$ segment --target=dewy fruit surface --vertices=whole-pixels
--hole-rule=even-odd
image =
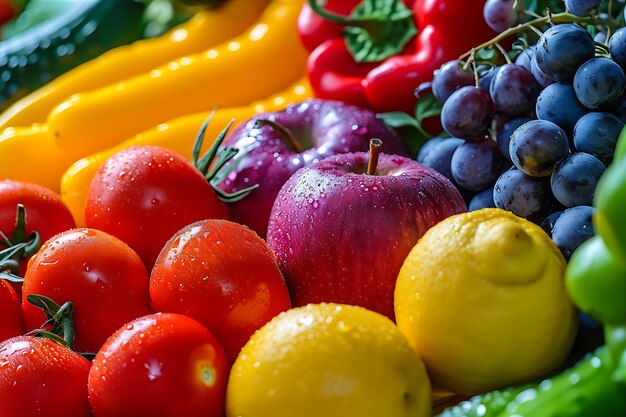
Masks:
[[[345,417],[425,417],[431,415],[430,383],[421,361],[390,319],[360,307],[335,304],[311,304],[282,313],[256,332],[241,352],[231,371],[227,394],[227,415],[253,417]]]
[[[395,309],[398,326],[421,357],[435,385],[462,394],[475,394],[544,376],[562,363],[570,349],[575,333],[575,310],[565,290],[564,275],[566,264],[559,250],[539,226],[500,209],[485,209],[450,217],[429,230],[409,254],[400,272],[395,289]]]

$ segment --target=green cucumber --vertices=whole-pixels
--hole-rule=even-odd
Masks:
[[[145,3],[134,0],[85,0],[78,2],[70,9],[65,12],[16,35],[0,43],[0,111],[17,100],[67,71],[98,56],[109,49],[132,42],[141,38],[143,33],[143,15],[146,7]]]
[[[553,377],[534,384],[528,384],[477,396],[445,410],[436,417],[589,417],[596,416],[609,417],[626,416],[626,385],[613,380],[612,375],[615,368],[611,364],[610,352],[605,345],[585,357],[573,367]]]

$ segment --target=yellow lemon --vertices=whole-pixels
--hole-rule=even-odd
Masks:
[[[449,217],[430,229],[419,241],[409,254],[400,271],[395,290],[395,313],[398,326],[424,362],[434,385],[461,394],[470,395],[541,377],[560,365],[570,350],[576,332],[575,309],[566,292],[564,278],[566,263],[558,248],[539,226],[500,209],[484,209]]]
[[[403,416],[422,417],[431,415],[430,383],[421,360],[392,321],[379,314],[360,307],[334,304],[317,304],[292,309],[280,314],[256,332],[242,350],[232,368],[227,389],[227,416],[232,417],[335,417],[398,417]]]

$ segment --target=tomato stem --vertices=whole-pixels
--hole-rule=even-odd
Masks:
[[[194,165],[202,174],[211,186],[216,195],[220,200],[228,203],[238,201],[244,198],[254,189],[259,185],[255,185],[230,194],[224,192],[217,186],[236,165],[239,159],[233,159],[240,151],[235,148],[227,148],[219,152],[219,148],[234,123],[235,119],[231,119],[227,126],[221,131],[208,151],[200,157],[200,152],[206,129],[215,114],[214,109],[201,127],[196,137],[192,151],[192,161]],[[228,161],[232,160],[230,168],[223,169]],[[213,169],[209,169],[213,164]],[[218,159],[215,161],[216,155]]]
[[[74,328],[73,311],[74,307],[72,302],[66,302],[60,306],[53,300],[45,296],[37,294],[29,294],[26,298],[31,304],[43,310],[46,315],[47,319],[40,328],[30,332],[30,334],[51,339],[71,349],[73,349],[75,335]]]
[[[16,223],[15,230],[10,239],[0,232],[0,244],[7,247],[0,251],[0,279],[4,279],[13,282],[23,282],[23,278],[19,276],[20,262],[36,253],[41,244],[40,236],[37,232],[33,232],[26,236],[26,212],[23,204],[17,204]]]

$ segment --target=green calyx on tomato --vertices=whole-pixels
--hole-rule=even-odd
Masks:
[[[323,8],[326,1],[323,1],[321,6],[319,0],[308,0],[308,4],[315,13],[328,20],[345,26],[343,33],[347,48],[356,62],[380,62],[389,57],[400,54],[408,43],[418,33],[414,20],[413,12],[400,0],[363,0],[348,18],[328,11]]]
[[[13,282],[22,282],[23,278],[18,276],[20,267],[20,261],[28,258],[37,252],[41,244],[41,240],[39,234],[34,231],[26,236],[26,211],[22,204],[17,204],[16,225],[13,235],[9,238],[0,231],[0,244],[7,247],[0,251],[0,279],[4,279]]]
[[[626,217],[623,216],[626,211],[626,179],[626,159],[615,160],[606,170],[597,186],[594,199],[594,205],[597,209],[594,219],[594,226],[596,231],[604,240],[607,247],[616,259],[626,266]]]
[[[224,129],[220,133],[208,151],[200,157],[200,151],[203,141],[206,129],[214,115],[215,111],[213,111],[201,127],[195,140],[192,152],[192,163],[202,174],[207,180],[215,193],[220,200],[224,202],[235,202],[244,198],[253,190],[258,188],[258,184],[245,188],[233,193],[227,193],[216,186],[227,177],[229,173],[237,167],[237,160],[226,169],[223,169],[227,163],[240,153],[237,148],[228,147],[218,152],[219,148],[234,122],[233,118]]]
[[[28,302],[44,311],[47,319],[40,328],[34,330],[29,333],[31,335],[43,337],[50,339],[62,345],[73,351],[74,343],[74,326],[73,313],[74,307],[71,302],[66,302],[61,306],[51,299],[42,295],[35,294],[31,294],[26,297]]]

